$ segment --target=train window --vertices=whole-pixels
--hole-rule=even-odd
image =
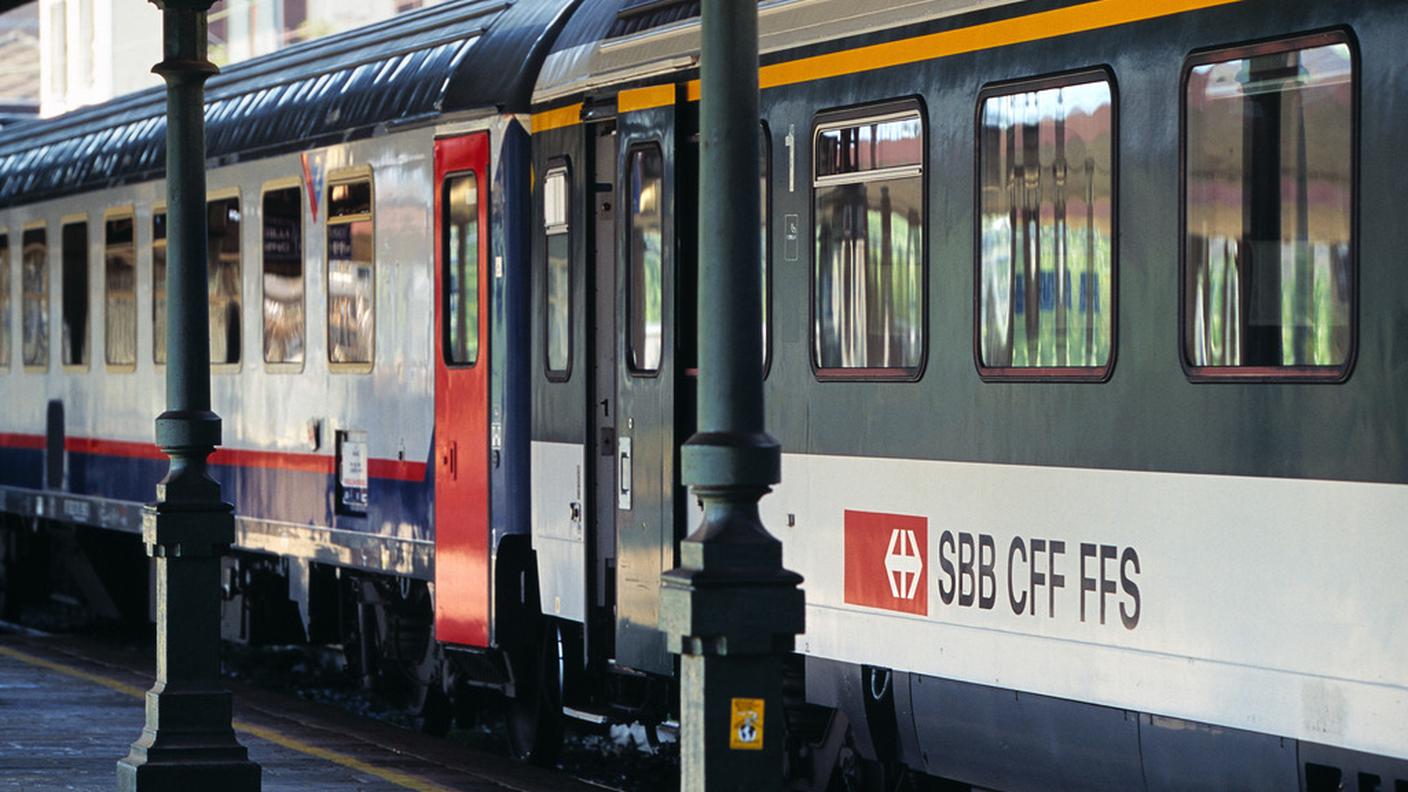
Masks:
[[[44,227],[25,229],[22,234],[22,270],[21,277],[22,301],[22,363],[27,367],[43,369],[49,365],[49,272],[47,248],[47,233]]]
[[[1192,376],[1317,377],[1336,379],[1346,375],[1352,355],[1355,275],[1353,235],[1354,57],[1344,35],[1325,34],[1195,57],[1185,70],[1184,121],[1184,209],[1182,319],[1184,361]]]
[[[209,201],[207,205],[207,259],[209,310],[210,358],[212,365],[237,365],[241,359],[242,280],[240,246],[241,209],[238,196]]]
[[[1023,376],[1102,378],[1109,368],[1114,330],[1113,289],[1114,266],[1113,223],[1114,109],[1111,80],[1100,72],[1005,86],[983,94],[979,120],[979,197],[977,330],[980,372],[986,377]]]
[[[814,133],[815,170],[814,183],[815,262],[814,267],[814,362],[821,376],[916,377],[924,350],[923,175],[924,130],[918,107],[911,106],[863,118],[820,123]]]
[[[8,234],[0,234],[0,368],[9,368],[11,359],[10,339],[11,330],[10,285],[11,284],[9,238]]]
[[[105,223],[104,253],[105,331],[105,361],[110,366],[134,366],[136,362],[137,305],[134,248],[134,222],[131,215],[108,218]]]
[[[300,364],[304,362],[305,341],[304,289],[305,283],[302,244],[302,216],[301,189],[296,186],[265,191],[262,201],[262,273],[263,353],[265,362],[273,364]]]
[[[629,282],[629,337],[631,369],[641,373],[653,373],[660,368],[663,349],[663,161],[659,146],[652,145],[631,150],[628,161],[628,179],[630,199]]]
[[[86,366],[88,361],[89,317],[89,295],[88,230],[86,221],[65,223],[62,227],[61,243],[62,269],[61,297],[62,313],[62,363],[66,366]]]
[[[364,178],[329,185],[327,232],[328,280],[328,353],[330,362],[364,368],[373,362],[375,319],[373,224],[370,178]]]
[[[771,142],[766,124],[762,124],[760,131],[759,149],[760,155],[760,259],[763,368],[766,376],[770,366],[769,303],[770,264],[769,257],[770,244],[769,229],[770,225],[769,182],[771,171]]]
[[[546,348],[548,373],[558,375],[555,379],[566,379],[570,365],[571,343],[571,310],[569,210],[570,205],[568,172],[566,167],[557,167],[548,171],[544,181],[544,221],[546,240]]]
[[[479,350],[479,209],[477,179],[473,172],[447,178],[445,182],[445,210],[447,214],[445,225],[445,330],[444,348],[447,363],[453,365],[472,365],[477,362]]]
[[[166,364],[166,215],[164,211],[156,211],[153,216],[152,273],[153,280],[152,285],[153,301],[152,305],[153,331],[153,359],[156,364]]]

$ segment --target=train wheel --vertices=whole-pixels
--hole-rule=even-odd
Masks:
[[[515,679],[515,696],[508,701],[507,728],[511,751],[516,758],[541,765],[552,765],[559,754],[563,735],[561,681],[561,636],[555,625],[548,623],[535,640],[526,640],[520,651],[509,656]]]

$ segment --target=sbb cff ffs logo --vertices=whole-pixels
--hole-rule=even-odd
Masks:
[[[845,603],[928,616],[928,586],[925,579],[928,540],[926,517],[846,510],[844,516],[844,599]]]

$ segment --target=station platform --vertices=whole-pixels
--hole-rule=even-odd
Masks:
[[[263,766],[263,791],[320,792],[334,790],[444,792],[463,789],[473,792],[585,792],[602,789],[561,774],[355,715],[338,708],[262,689],[230,684],[235,697],[235,730],[252,759]],[[116,764],[140,733],[144,721],[143,696],[152,683],[151,671],[140,671],[146,659],[135,653],[101,651],[81,639],[38,635],[0,634],[0,791],[108,790],[116,787]]]

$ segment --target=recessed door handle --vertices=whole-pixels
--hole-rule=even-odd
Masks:
[[[623,436],[618,439],[619,450],[618,459],[618,510],[630,510],[632,506],[632,438]]]

